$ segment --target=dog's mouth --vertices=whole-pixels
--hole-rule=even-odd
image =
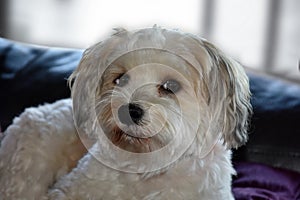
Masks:
[[[155,135],[150,137],[139,137],[132,135],[134,134],[127,133],[118,127],[115,127],[112,132],[108,135],[107,135],[111,142],[118,147],[124,150],[135,153],[147,153],[155,151],[165,146],[161,140],[160,142],[159,136]]]

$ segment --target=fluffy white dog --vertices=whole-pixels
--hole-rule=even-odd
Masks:
[[[235,172],[231,164],[231,148],[235,148],[245,143],[247,139],[248,116],[251,112],[249,85],[247,76],[239,64],[226,56],[210,43],[196,36],[178,31],[155,27],[131,32],[121,29],[104,41],[89,48],[84,54],[79,66],[70,78],[72,89],[72,100],[62,100],[36,108],[30,108],[20,115],[6,131],[0,150],[0,199],[20,199],[117,200],[184,199],[225,200],[234,199],[231,190],[231,177]]]

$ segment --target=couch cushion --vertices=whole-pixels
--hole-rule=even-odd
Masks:
[[[271,165],[300,171],[300,89],[300,85],[295,83],[288,82],[274,77],[248,72],[252,96],[251,102],[253,106],[254,112],[251,122],[250,135],[250,139],[246,146],[239,149],[235,157],[236,159],[243,160],[248,160],[258,162],[263,162]]]
[[[52,48],[45,48],[41,47],[24,45],[0,38],[0,121],[0,125],[3,131],[11,123],[13,118],[21,113],[26,107],[33,106],[46,102],[53,102],[58,99],[69,97],[70,93],[67,84],[67,78],[77,65],[82,55],[82,50],[75,50]]]

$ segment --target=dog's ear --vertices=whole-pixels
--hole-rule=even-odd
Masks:
[[[217,121],[221,123],[220,131],[222,132],[224,141],[228,148],[236,148],[244,144],[248,138],[248,128],[249,118],[252,113],[252,108],[250,102],[250,97],[249,80],[242,66],[234,60],[224,55],[221,51],[211,44],[209,42],[203,41],[204,46],[210,58],[210,65],[212,65],[211,69],[208,74],[207,85],[209,92],[209,105],[214,112],[219,112]]]

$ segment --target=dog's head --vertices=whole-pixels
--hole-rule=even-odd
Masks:
[[[179,157],[185,153],[205,155],[218,140],[222,140],[228,148],[237,147],[245,143],[247,139],[248,116],[251,112],[248,78],[240,65],[232,59],[227,57],[219,50],[208,42],[196,36],[172,30],[168,30],[155,27],[131,32],[121,29],[116,33],[106,40],[92,47],[85,52],[79,66],[70,78],[75,80],[72,88],[75,122],[80,132],[87,133],[98,138],[100,145],[105,146],[109,143],[121,150],[133,153],[149,153],[167,149],[170,156],[179,150]],[[106,136],[99,139],[99,134]]]

